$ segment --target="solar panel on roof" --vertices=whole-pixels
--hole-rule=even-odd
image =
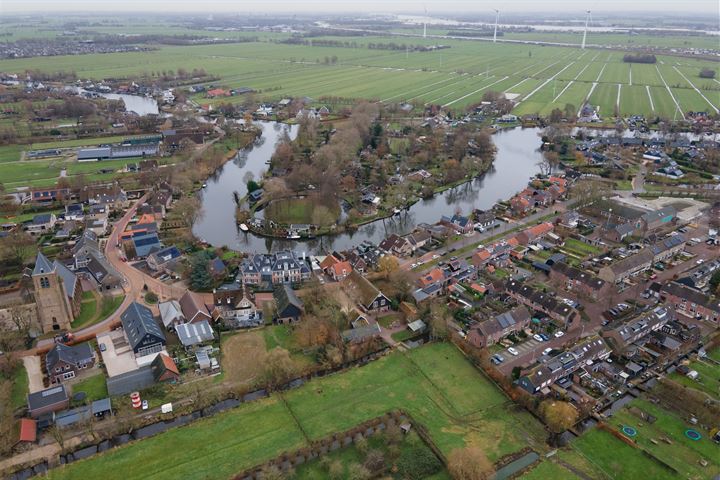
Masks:
[[[51,389],[45,390],[41,392],[42,397],[46,397],[49,396],[54,395],[63,391],[63,387],[56,387]]]

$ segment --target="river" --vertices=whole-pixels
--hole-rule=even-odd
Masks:
[[[538,162],[541,161],[539,131],[535,128],[522,129],[518,128],[497,132],[493,137],[497,152],[493,167],[482,177],[446,191],[431,199],[419,201],[408,210],[392,218],[381,220],[362,226],[355,232],[301,241],[270,239],[240,232],[236,225],[233,191],[238,191],[242,197],[246,194],[246,174],[251,171],[256,180],[268,166],[265,162],[270,159],[277,142],[286,131],[292,139],[297,135],[297,127],[268,122],[258,122],[263,130],[262,136],[250,147],[222,167],[206,182],[207,186],[201,193],[203,214],[193,227],[194,235],[214,246],[225,246],[238,251],[258,253],[288,249],[311,254],[348,249],[366,240],[376,244],[391,233],[405,234],[411,232],[418,223],[436,223],[443,214],[451,215],[457,210],[467,214],[474,208],[489,209],[499,200],[505,200],[526,186],[529,178],[539,172]]]
[[[123,100],[127,111],[131,111],[141,116],[153,114],[157,115],[159,112],[158,105],[155,99],[148,97],[135,95],[108,93],[108,94],[103,93],[101,96],[111,100]]]

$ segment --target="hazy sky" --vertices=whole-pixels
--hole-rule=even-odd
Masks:
[[[719,0],[499,0],[288,0],[122,0],[118,2],[103,0],[0,0],[0,12],[38,12],[59,11],[72,12],[120,11],[215,12],[225,11],[240,12],[339,12],[350,11],[375,12],[403,12],[412,13],[422,11],[424,5],[432,12],[448,11],[467,12],[484,12],[496,6],[506,12],[540,11],[544,12],[557,11],[570,14],[588,9],[598,12],[614,12],[633,11],[707,13],[718,20]]]

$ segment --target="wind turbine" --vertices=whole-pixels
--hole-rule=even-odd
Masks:
[[[423,27],[423,38],[426,38],[427,32],[427,19],[428,13],[426,5],[424,5],[424,14],[425,12]]]
[[[586,43],[586,38],[587,34],[588,26],[591,16],[591,11],[587,9],[586,15],[586,19],[582,42],[581,49],[585,49]]]
[[[494,10],[496,13],[496,18],[495,22],[493,39],[493,43],[496,43],[497,33],[498,24],[499,20],[499,11],[498,9],[494,9]]]

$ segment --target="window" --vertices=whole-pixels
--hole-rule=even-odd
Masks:
[[[50,283],[48,277],[41,277],[40,280],[40,284],[41,288],[48,288],[50,287]]]

